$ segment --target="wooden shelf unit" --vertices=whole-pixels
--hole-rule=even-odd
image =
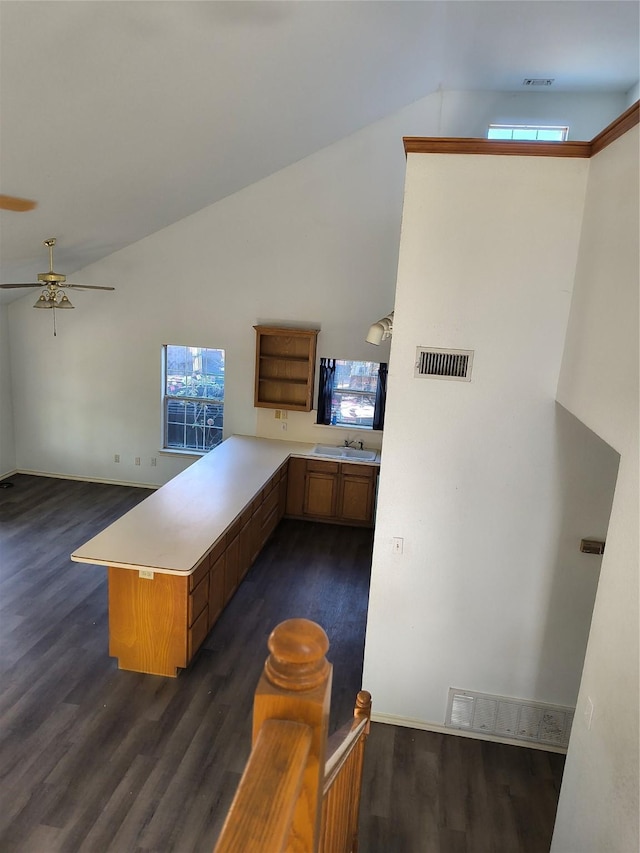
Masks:
[[[262,326],[254,326],[256,333],[256,359],[254,407],[286,409],[292,411],[310,411],[313,407],[313,399],[317,338],[318,330]]]

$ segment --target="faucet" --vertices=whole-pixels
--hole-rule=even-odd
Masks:
[[[355,446],[355,440],[349,439],[345,439],[344,442],[344,446],[347,447]]]

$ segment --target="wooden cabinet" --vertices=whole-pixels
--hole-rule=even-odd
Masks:
[[[286,512],[288,516],[363,526],[373,526],[375,489],[378,466],[337,462],[329,460],[313,460],[293,458],[289,462],[289,470]]]
[[[337,515],[344,521],[350,521],[363,524],[371,523],[373,518],[375,487],[375,479],[377,472],[370,466],[355,465],[347,463],[341,463],[341,477]]]
[[[289,461],[288,478],[285,512],[286,516],[299,517],[303,515],[306,470],[307,460],[303,458],[292,457]]]
[[[339,480],[339,463],[330,461],[316,460],[307,462],[305,476],[305,483],[303,509],[303,514],[332,520],[336,515]]]
[[[294,411],[310,411],[313,406],[313,394],[316,353],[317,330],[290,329],[277,327],[255,326],[257,338],[256,343],[255,393],[254,400],[255,407],[276,408]]]
[[[188,665],[237,589],[244,576],[284,514],[287,482],[287,462],[274,475],[214,544],[209,552],[190,575],[177,575],[148,571],[143,574],[129,569],[109,567],[109,617],[110,655],[117,657],[119,668],[175,677],[180,669]]]

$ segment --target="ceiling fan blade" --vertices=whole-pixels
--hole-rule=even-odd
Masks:
[[[3,284],[0,284],[0,288],[6,289],[15,288],[41,287],[39,288],[46,286],[41,283],[7,283]]]
[[[16,212],[24,212],[34,209],[37,205],[36,201],[0,194],[0,209],[10,210]]]
[[[76,284],[69,282],[60,285],[61,288],[69,288],[86,290],[89,289],[93,289],[109,291],[114,291],[116,288],[109,286],[100,286],[86,285]]]

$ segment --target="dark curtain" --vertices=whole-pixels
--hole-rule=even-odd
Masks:
[[[378,376],[373,423],[373,430],[383,430],[384,426],[387,388],[387,379],[388,367],[387,363],[380,363],[379,367]]]
[[[331,405],[334,382],[336,359],[320,358],[320,365],[319,382],[318,391],[317,424],[331,425]]]

